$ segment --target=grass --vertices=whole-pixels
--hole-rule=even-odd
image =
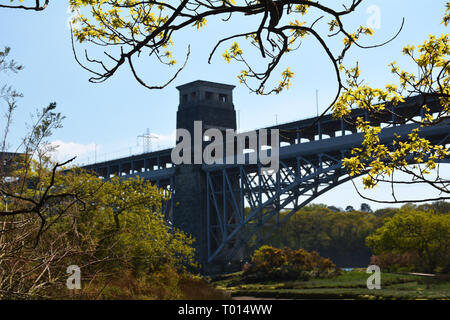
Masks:
[[[371,290],[367,289],[366,282],[369,275],[362,269],[349,271],[342,271],[342,274],[332,278],[318,279],[314,279],[306,281],[284,281],[280,282],[272,281],[248,284],[242,282],[242,272],[220,276],[213,279],[213,284],[219,289],[229,291],[233,297],[240,296],[248,296],[264,298],[305,299],[450,299],[450,279],[433,278],[413,275],[388,273],[381,273],[381,290]]]
[[[181,299],[186,300],[222,300],[231,298],[230,294],[226,291],[218,289],[204,278],[189,274],[179,274],[172,270],[167,270],[163,272],[136,277],[135,275],[125,272],[120,277],[109,279],[99,279],[95,282],[87,283],[83,286],[83,290],[76,295],[69,298],[76,299],[123,300],[177,300]]]

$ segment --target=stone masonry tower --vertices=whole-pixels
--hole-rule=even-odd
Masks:
[[[177,114],[177,128],[185,128],[193,134],[193,129],[194,121],[202,121],[204,129],[215,128],[222,130],[229,129],[236,129],[236,117],[232,97],[232,91],[235,86],[206,81],[199,80],[176,87],[180,93],[180,102]]]
[[[236,129],[236,115],[232,99],[232,91],[235,86],[199,80],[176,87],[180,95],[180,101],[177,114],[177,129],[182,128],[190,132],[192,142],[194,138],[194,121],[202,121],[202,132],[210,128],[217,128],[225,133],[226,129]],[[173,214],[174,226],[193,236],[196,240],[195,245],[199,262],[205,267],[207,260],[207,242],[206,191],[206,177],[199,164],[182,164],[177,167],[175,177],[175,206]]]

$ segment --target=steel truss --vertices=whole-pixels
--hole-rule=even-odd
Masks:
[[[349,154],[350,148],[343,150],[285,157],[280,159],[278,172],[272,174],[265,172],[265,168],[260,164],[220,165],[207,165],[203,167],[206,181],[206,202],[207,262],[219,261],[225,263],[246,258],[246,247],[250,240],[256,237],[258,245],[300,209],[319,196],[339,185],[352,179],[342,165],[342,159]],[[173,222],[172,213],[174,206],[174,199],[173,195],[176,190],[174,183],[174,175],[161,181],[155,181],[156,185],[167,190],[169,197],[163,204],[162,211],[169,222]],[[449,133],[442,135],[430,136],[430,141],[434,144],[447,145],[450,141]],[[450,159],[444,159],[441,163],[448,163]],[[283,216],[279,216],[281,210],[285,210]]]
[[[258,245],[301,208],[319,196],[335,187],[356,177],[348,175],[342,164],[342,160],[349,151],[340,151],[340,153],[320,153],[308,157],[298,156],[292,159],[286,159],[280,160],[280,169],[274,174],[265,174],[262,165],[240,165],[213,170],[205,168],[207,189],[206,193],[207,201],[206,211],[207,217],[207,238],[208,264],[214,260],[229,262],[236,258],[237,254],[244,252],[247,244],[252,237],[256,237]],[[443,145],[450,143],[450,135],[446,136],[434,142]],[[268,234],[262,234],[265,227],[270,229]],[[281,218],[280,213],[282,209],[287,209]],[[448,159],[444,159],[442,163],[448,163]],[[246,204],[250,210],[244,209]]]
[[[340,160],[323,152],[314,157],[306,158],[301,156],[280,162],[280,169],[274,174],[266,173],[260,164],[254,166],[240,165],[235,168],[226,168],[216,171],[206,171],[207,196],[207,234],[208,261],[219,260],[231,261],[239,251],[245,250],[245,246],[252,236],[257,236],[260,242],[263,238],[262,231],[263,226],[271,226],[273,230],[285,221],[294,213],[320,195],[338,185],[349,180]],[[280,219],[280,210],[290,207],[290,211]],[[245,210],[245,203],[249,206],[251,210]]]

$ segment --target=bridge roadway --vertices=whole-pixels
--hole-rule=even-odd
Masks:
[[[333,138],[351,135],[357,133],[356,127],[351,124],[358,117],[363,117],[373,125],[391,125],[395,127],[405,124],[396,120],[395,116],[387,112],[376,117],[369,117],[365,110],[358,109],[354,109],[347,118],[348,122],[342,119],[335,120],[330,113],[321,117],[316,117],[295,121],[268,127],[264,129],[280,129],[280,143],[282,147],[287,144],[292,145],[297,145],[297,149],[300,148],[313,149],[324,145],[328,146],[333,144]],[[164,186],[170,184],[170,178],[175,172],[171,159],[171,154],[172,148],[167,149],[91,164],[83,166],[83,168],[94,173],[98,176],[107,179],[112,176],[123,176],[129,178],[138,175],[146,179],[153,181],[159,185]],[[416,97],[407,98],[406,101],[395,108],[395,113],[404,117],[409,118],[420,113],[420,109],[414,108],[420,101],[420,97]],[[433,114],[437,113],[441,109],[438,103],[434,100],[427,104]],[[203,165],[204,170],[209,167],[218,167],[213,165]],[[286,152],[289,149],[281,148],[280,152]],[[316,142],[312,144],[308,143]]]
[[[259,243],[299,209],[320,195],[351,179],[342,166],[342,159],[349,154],[351,149],[361,145],[362,135],[351,123],[358,117],[362,117],[374,125],[379,125],[383,128],[379,136],[382,143],[388,144],[393,140],[394,134],[405,136],[420,125],[413,123],[410,119],[421,120],[421,97],[411,97],[396,107],[386,106],[394,110],[397,117],[387,112],[370,117],[365,110],[354,109],[346,119],[334,119],[329,115],[286,123],[266,128],[280,130],[279,172],[272,175],[263,175],[261,164],[249,164],[247,153],[245,163],[200,165],[206,181],[205,200],[205,215],[206,235],[201,239],[205,256],[201,262],[212,265],[216,263],[221,265],[245,259],[251,252],[246,243],[253,237],[257,237]],[[84,168],[105,179],[115,175],[125,179],[138,176],[151,181],[160,187],[176,192],[175,179],[178,170],[171,162],[171,148],[159,151],[88,165]],[[444,121],[438,125],[420,128],[419,135],[428,139],[434,144],[448,145],[450,141],[449,121]],[[164,205],[168,220],[172,220],[174,202],[173,198]],[[442,109],[435,99],[426,103],[434,115]],[[281,217],[280,212],[283,208],[289,212]]]

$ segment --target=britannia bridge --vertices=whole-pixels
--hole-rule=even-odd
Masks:
[[[191,164],[173,165],[171,158],[172,148],[88,165],[83,168],[106,180],[115,175],[125,179],[139,176],[169,191],[172,197],[162,205],[167,219],[176,227],[195,237],[198,259],[205,269],[220,271],[227,265],[237,264],[247,258],[252,251],[248,245],[250,239],[263,240],[268,230],[273,231],[301,208],[319,196],[352,178],[342,166],[342,159],[350,154],[351,149],[362,144],[362,135],[352,123],[358,117],[363,117],[374,125],[379,125],[383,128],[379,136],[382,143],[389,144],[395,135],[405,136],[419,126],[411,121],[404,121],[405,117],[421,119],[420,97],[412,97],[396,107],[386,106],[395,109],[395,115],[388,112],[372,117],[363,109],[353,109],[347,121],[333,119],[331,115],[295,121],[266,128],[280,130],[279,169],[274,175],[263,174],[261,163],[207,164]],[[177,115],[177,128],[183,128],[194,134],[194,121],[202,121],[203,129],[216,128],[224,132],[228,129],[236,130],[236,116],[232,96],[234,86],[206,81],[195,81],[178,87],[180,99]],[[436,126],[420,128],[419,134],[435,144],[446,145],[450,143],[449,121],[445,121]],[[432,113],[440,112],[441,108],[437,100],[431,100],[426,102]],[[280,215],[280,210],[287,214]]]

